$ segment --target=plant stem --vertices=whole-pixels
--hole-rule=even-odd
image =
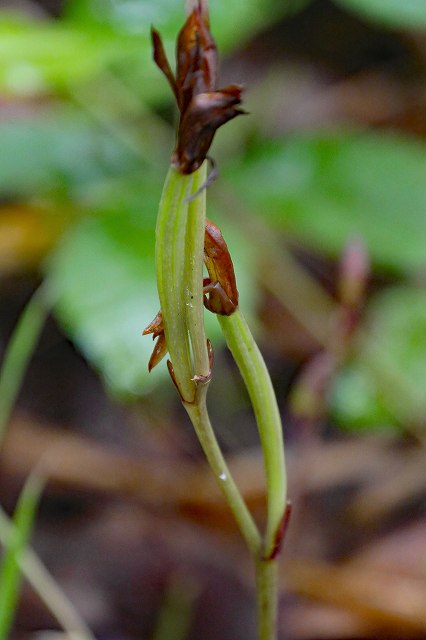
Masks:
[[[182,176],[171,168],[167,177],[160,206],[157,228],[157,248],[156,255],[158,284],[165,334],[175,377],[184,405],[217,482],[233,514],[256,564],[256,577],[258,594],[259,640],[274,640],[276,632],[277,600],[277,561],[269,559],[276,549],[286,504],[286,480],[281,421],[271,381],[262,356],[239,309],[229,316],[218,316],[225,338],[244,379],[254,410],[264,454],[268,505],[266,531],[263,538],[242,496],[231,475],[211,425],[206,404],[206,398],[210,374],[210,365],[204,325],[203,288],[202,282],[205,223],[205,191],[201,191],[194,199],[188,201],[188,197],[197,192],[206,179],[206,162],[192,176]]]
[[[19,598],[21,582],[21,574],[19,562],[28,543],[33,527],[36,511],[44,484],[44,479],[34,472],[28,478],[18,500],[14,515],[14,527],[5,550],[0,569],[0,640],[6,640],[10,632]]]
[[[156,231],[156,261],[157,283],[161,309],[163,316],[164,329],[171,361],[173,365],[175,378],[181,395],[186,401],[193,401],[195,394],[195,385],[192,379],[193,375],[189,338],[186,322],[186,300],[184,295],[185,287],[185,247],[187,224],[188,204],[186,200],[190,192],[193,176],[184,176],[170,166],[166,179],[160,203]]]
[[[50,308],[45,289],[42,284],[33,294],[20,316],[6,350],[0,373],[0,445],[1,445],[8,421],[26,371],[27,366],[43,327]]]
[[[202,378],[208,378],[210,374],[210,366],[204,326],[203,283],[203,265],[204,243],[206,211],[206,190],[202,189],[195,199],[191,200],[188,205],[187,226],[185,248],[185,285],[184,294],[185,298],[186,320],[190,338],[195,376]],[[206,181],[207,165],[205,161],[197,172],[193,173],[193,180],[190,191],[195,194]]]
[[[212,427],[210,421],[206,405],[206,389],[200,386],[196,402],[192,404],[184,404],[195,430],[198,438],[217,482],[235,518],[250,551],[255,558],[261,554],[262,543],[260,534],[256,525],[238,488],[233,479],[219,446]]]
[[[210,365],[206,343],[204,322],[203,287],[203,267],[206,195],[204,188],[194,199],[189,202],[185,248],[185,276],[184,291],[187,329],[189,333],[193,359],[194,376],[196,381],[196,393],[193,403],[183,402],[217,482],[234,515],[242,534],[251,552],[256,557],[261,551],[261,536],[244,500],[231,475],[220,448],[210,422],[206,404],[206,398],[210,373]],[[195,174],[191,188],[194,194],[206,180],[206,161]]]
[[[264,557],[268,558],[273,551],[277,543],[277,537],[281,529],[286,506],[286,474],[281,420],[274,391],[266,365],[241,311],[237,309],[231,316],[218,316],[225,338],[240,371],[248,391],[257,422],[263,453],[266,477],[268,506],[267,513],[267,522],[264,540]]]
[[[267,560],[262,558],[257,560],[256,565],[256,583],[257,599],[258,621],[258,640],[275,640],[277,632],[278,592],[278,559],[271,559]]]
[[[277,632],[278,588],[278,559],[271,556],[279,549],[279,545],[286,505],[286,474],[281,420],[274,391],[266,365],[246,322],[240,310],[238,309],[229,316],[218,316],[225,338],[240,371],[247,388],[256,418],[263,452],[267,489],[267,523],[261,553],[256,556],[256,575],[258,622],[258,640],[275,640]]]
[[[156,254],[158,287],[167,345],[173,366],[175,379],[182,397],[183,403],[190,417],[208,461],[238,523],[250,549],[256,556],[260,553],[261,537],[252,517],[229,471],[211,426],[206,406],[206,396],[210,371],[204,324],[204,314],[202,284],[202,272],[204,245],[205,207],[205,193],[201,192],[195,199],[188,202],[186,197],[196,192],[205,180],[205,166],[190,176],[182,176],[170,167],[164,188],[159,210]],[[196,380],[197,376],[205,379],[204,383]]]
[[[228,468],[211,425],[206,404],[206,396],[211,372],[204,325],[203,288],[202,282],[205,226],[205,191],[201,190],[195,198],[188,200],[205,181],[206,167],[205,162],[200,169],[189,176],[181,175],[171,167],[167,177],[159,210],[156,257],[158,287],[166,339],[173,368],[173,376],[180,392],[182,400],[216,480],[235,518],[248,547],[255,561],[258,596],[259,640],[274,640],[276,636],[277,596],[277,561],[270,558],[277,551],[286,503],[286,479],[281,421],[272,384],[262,356],[239,309],[229,316],[218,316],[225,338],[244,379],[254,409],[264,456],[268,504],[266,530],[263,538]]]
[[[77,611],[31,548],[27,546],[18,558],[18,562],[23,573],[28,581],[71,640],[96,640]],[[0,506],[0,541],[3,546],[9,545],[12,538],[16,535],[15,526]]]

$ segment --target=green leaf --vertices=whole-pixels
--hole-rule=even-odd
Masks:
[[[333,385],[329,406],[332,417],[340,427],[349,430],[358,430],[373,431],[394,428],[398,422],[376,386],[374,378],[360,363],[351,363],[344,367],[337,377]]]
[[[339,4],[363,17],[389,27],[399,28],[420,29],[426,28],[426,4],[424,0],[334,0]]]
[[[39,500],[44,484],[43,479],[34,472],[27,480],[21,493],[15,511],[13,521],[14,526],[5,551],[0,568],[0,640],[6,640],[9,636],[10,629],[18,602],[21,578],[20,560],[29,541]]]
[[[255,146],[246,157],[227,171],[234,188],[246,204],[269,222],[308,243],[318,250],[325,251],[334,256],[338,255],[349,238],[356,236],[364,239],[373,261],[382,266],[398,270],[421,268],[426,262],[426,180],[426,159],[425,146],[397,136],[360,133],[322,133],[311,135],[302,135]]]
[[[370,343],[362,347],[354,359],[339,375],[333,390],[331,405],[334,416],[341,425],[351,428],[362,428],[387,425],[403,425],[407,423],[415,423],[424,416],[426,408],[426,399],[424,393],[426,386],[426,291],[408,287],[394,287],[376,297],[369,313]]]
[[[35,95],[49,91],[72,91],[74,87],[87,82],[106,71],[114,71],[145,99],[151,100],[166,95],[167,85],[152,60],[150,29],[153,24],[162,32],[168,52],[173,55],[175,38],[185,18],[183,1],[178,0],[69,0],[64,18],[54,21],[32,20],[18,13],[7,11],[0,12],[0,90],[6,93],[22,96]],[[222,50],[233,49],[259,31],[287,13],[296,11],[310,0],[293,0],[289,3],[281,3],[271,0],[260,3],[255,0],[239,0],[232,3],[215,3],[212,7],[212,28]]]
[[[174,41],[185,20],[185,9],[184,2],[180,0],[69,0],[65,14],[72,20],[84,24],[103,25],[120,32],[134,34],[147,34],[152,24],[157,28],[168,43],[171,52]],[[235,0],[231,2],[210,2],[211,28],[219,46],[228,49],[233,49],[267,25],[288,13],[292,13],[305,5],[307,0],[299,0],[288,2],[277,2],[273,0],[265,0],[261,3],[256,0]]]
[[[16,400],[30,359],[35,348],[51,306],[45,296],[44,288],[40,287],[32,296],[21,313],[5,351],[0,371],[0,445],[1,447],[8,422]]]
[[[36,192],[55,189],[81,189],[93,182],[103,180],[109,176],[120,175],[134,165],[136,159],[122,145],[77,110],[52,110],[37,118],[9,120],[0,124],[0,135],[2,152],[0,158],[0,193],[6,196],[22,195],[27,196]]]
[[[114,63],[136,58],[139,64],[144,64],[147,69],[151,68],[150,47],[147,31],[144,38],[132,36],[115,34],[111,29],[89,28],[80,25],[76,26],[64,21],[32,21],[17,14],[2,12],[0,16],[0,90],[10,93],[21,95],[32,95],[52,89],[68,89],[76,82],[83,82]]]
[[[65,329],[90,361],[99,371],[112,392],[119,395],[131,397],[150,390],[158,377],[157,369],[148,377],[147,363],[154,344],[149,337],[142,337],[141,333],[158,311],[158,298],[156,288],[154,258],[154,234],[156,203],[148,197],[142,203],[139,211],[116,211],[83,220],[67,234],[48,264],[48,286],[52,287],[54,298],[58,300],[55,313]]]

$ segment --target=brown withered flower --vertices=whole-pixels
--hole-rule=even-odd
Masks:
[[[227,245],[219,228],[211,220],[206,219],[204,243],[204,262],[208,271],[209,277],[204,279],[204,303],[205,307],[214,313],[228,316],[235,312],[238,306],[238,301],[239,297],[232,260]]]
[[[187,19],[178,36],[176,50],[177,68],[175,77],[168,61],[160,35],[156,30],[152,28],[152,38],[154,53],[154,60],[166,77],[175,96],[180,114],[176,148],[172,157],[172,163],[182,174],[190,174],[197,170],[206,158],[216,130],[228,121],[245,112],[240,108],[242,88],[240,85],[230,85],[222,89],[217,89],[218,56],[215,42],[209,30],[209,20],[207,9],[199,2]]]

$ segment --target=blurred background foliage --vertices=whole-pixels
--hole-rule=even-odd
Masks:
[[[0,85],[4,97],[1,139],[0,189],[6,202],[32,203],[41,222],[36,232],[40,249],[62,237],[56,249],[43,264],[58,298],[55,313],[69,335],[100,373],[111,391],[124,398],[138,397],[160,383],[165,369],[148,377],[145,365],[151,344],[139,334],[156,310],[153,251],[156,208],[173,138],[169,89],[151,61],[149,30],[152,23],[164,34],[169,51],[173,56],[173,40],[182,21],[183,8],[177,0],[159,2],[76,0],[54,6],[60,17],[53,21],[42,5],[12,3],[2,10],[0,25]],[[349,79],[325,57],[333,43],[320,44],[308,35],[316,25],[302,25],[308,48],[318,48],[317,78],[300,51],[288,52],[292,41],[283,34],[283,51],[273,27],[281,20],[307,22],[307,2],[250,1],[229,3],[211,2],[212,25],[223,54],[233,54],[222,70],[224,78],[246,81],[249,117],[230,126],[227,135],[219,135],[215,154],[220,164],[221,180],[211,190],[210,217],[226,221],[225,233],[232,238],[237,271],[250,286],[244,287],[243,304],[253,309],[257,293],[258,246],[252,244],[249,234],[238,233],[235,217],[219,196],[224,185],[264,225],[281,232],[283,240],[299,242],[320,257],[337,258],[350,238],[362,237],[375,270],[389,278],[407,278],[407,286],[422,276],[426,262],[426,157],[422,140],[397,125],[407,110],[417,106],[421,113],[422,88],[413,85],[417,65],[421,65],[422,48],[416,38],[400,30],[426,25],[424,2],[412,0],[404,3],[343,0],[328,8],[331,16],[325,37],[332,39],[339,8],[357,16],[350,51],[340,52],[343,42],[334,43],[337,65],[351,66]],[[420,390],[426,384],[425,345],[412,350],[409,327],[398,335],[399,347],[411,361]],[[379,387],[372,405],[358,398],[356,421],[374,422],[370,407],[381,404]],[[394,347],[394,335],[381,348],[396,370],[399,366]],[[396,291],[385,313],[397,316],[402,307]],[[339,414],[346,402],[346,384],[341,383],[335,410]],[[378,21],[384,31],[371,31],[363,20]],[[29,239],[36,242],[29,228],[36,224],[26,210]],[[413,308],[412,322],[422,322]],[[256,66],[256,50],[264,49]],[[355,362],[358,378],[365,375]]]
[[[235,121],[218,133],[212,152],[219,169],[219,179],[208,191],[208,216],[220,225],[234,258],[243,309],[250,314],[271,367],[284,412],[305,422],[315,419],[353,431],[398,433],[424,443],[426,418],[426,98],[426,3],[422,0],[228,0],[210,0],[211,24],[222,55],[222,83],[243,82],[249,115]],[[168,86],[152,62],[149,32],[152,24],[163,34],[170,57],[184,16],[183,0],[2,0],[0,17],[0,264],[4,299],[20,306],[36,283],[45,280],[52,298],[54,321],[100,377],[113,400],[146,408],[155,396],[172,408],[172,389],[163,364],[148,376],[147,363],[153,343],[140,334],[158,310],[154,268],[154,238],[157,207],[173,144],[176,115]],[[225,425],[237,420],[244,398],[228,388],[232,373],[218,374],[214,412]],[[344,255],[357,245],[367,275],[346,273]],[[210,316],[207,329],[219,354],[223,345],[214,319]],[[359,296],[347,302],[352,277],[358,277]],[[239,436],[228,436],[228,446],[234,447]],[[231,410],[225,401],[237,403]]]

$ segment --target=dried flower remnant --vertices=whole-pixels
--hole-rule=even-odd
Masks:
[[[176,99],[180,115],[176,147],[172,156],[172,164],[181,174],[190,174],[196,171],[206,158],[216,130],[231,119],[245,112],[240,108],[242,87],[236,83],[221,89],[217,88],[217,78],[218,60],[216,44],[209,30],[209,20],[207,10],[199,3],[189,16],[178,36],[176,49],[177,67],[175,78],[166,56],[160,35],[155,29],[151,30],[154,53],[154,60],[168,80]]]
[[[219,228],[215,224],[206,219],[204,247],[204,261],[210,278],[204,278],[204,291],[205,295],[204,300],[205,307],[211,311],[220,315],[230,315],[237,309],[239,297],[232,260],[226,243]]]
[[[158,339],[154,346],[148,365],[148,371],[150,372],[164,357],[168,351],[164,331],[164,329],[161,310],[159,311],[153,320],[144,330],[142,335],[153,334],[153,340]]]

